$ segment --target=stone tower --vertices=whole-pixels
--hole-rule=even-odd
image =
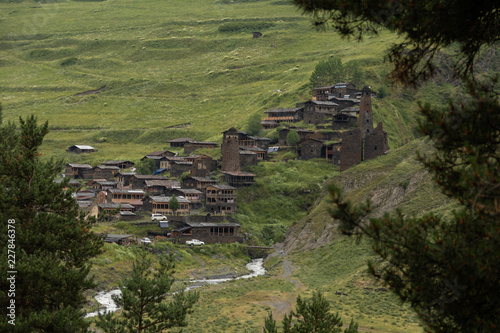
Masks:
[[[221,146],[222,152],[222,164],[221,171],[226,171],[233,172],[240,171],[240,165],[239,142],[239,133],[235,128],[231,128],[224,132],[223,141]]]
[[[358,121],[358,127],[361,131],[362,139],[365,138],[367,134],[371,134],[374,130],[373,125],[372,106],[371,101],[371,92],[370,88],[365,86],[362,90],[362,94],[361,96],[359,116]]]

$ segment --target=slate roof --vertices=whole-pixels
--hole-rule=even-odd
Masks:
[[[169,203],[172,197],[162,196],[150,196],[151,200],[156,202],[159,203]],[[179,196],[175,198],[177,199],[179,203],[189,203],[191,202],[182,196]]]
[[[97,205],[103,209],[116,209],[120,207],[126,209],[134,209],[134,206],[129,204],[123,203],[102,203]]]
[[[88,164],[80,164],[74,163],[70,163],[66,165],[69,166],[73,168],[77,168],[92,169],[92,166]]]
[[[218,185],[213,185],[211,186],[221,190],[237,190],[237,188],[233,187],[233,186],[221,184],[216,184]]]
[[[184,142],[195,141],[191,138],[178,138],[174,139],[166,142],[171,143],[180,143]]]
[[[243,176],[256,177],[257,175],[248,172],[236,171],[237,172],[231,171],[224,171],[221,173],[226,174],[233,176],[241,177]]]
[[[280,113],[287,112],[294,113],[301,109],[300,107],[297,107],[293,108],[278,108],[270,110],[264,111],[264,113]]]
[[[86,150],[94,150],[95,148],[89,145],[74,145],[69,148],[74,147],[75,147],[79,149]]]
[[[147,187],[154,186],[174,187],[179,187],[181,186],[180,181],[176,180],[173,180],[165,179],[163,180],[146,180],[145,183]]]

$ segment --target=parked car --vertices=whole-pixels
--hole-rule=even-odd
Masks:
[[[193,246],[201,246],[206,244],[202,241],[195,239],[190,240],[186,241],[186,245]]]
[[[148,238],[144,238],[139,241],[143,244],[146,244],[147,245],[152,243],[152,241]]]
[[[167,220],[167,217],[161,214],[156,213],[152,213],[154,214],[151,214],[151,221],[162,221]]]

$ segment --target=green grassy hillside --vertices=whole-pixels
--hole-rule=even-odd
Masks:
[[[145,0],[67,1],[20,2],[0,1],[0,100],[4,107],[4,119],[11,120],[34,112],[41,121],[49,121],[51,129],[42,152],[76,161],[94,162],[121,158],[136,160],[150,150],[165,148],[167,140],[182,136],[203,140],[219,140],[222,132],[232,126],[242,128],[250,115],[277,107],[291,107],[310,98],[309,78],[317,62],[332,56],[340,57],[344,63],[357,60],[364,71],[366,84],[377,90],[386,85],[384,78],[390,69],[382,60],[386,49],[397,37],[386,32],[359,43],[343,39],[331,32],[319,32],[314,29],[310,20],[285,1],[171,1]],[[414,137],[416,99],[439,100],[449,95],[449,88],[434,87],[420,93],[394,90],[383,100],[375,101],[375,121],[383,120],[393,148],[408,142]],[[66,154],[64,150],[72,144],[90,144],[99,149],[98,153],[83,157]],[[106,91],[96,94],[74,96],[79,93],[96,89],[106,85]],[[252,31],[263,32],[262,38],[252,39]],[[181,124],[187,124],[181,128],[167,128]]]

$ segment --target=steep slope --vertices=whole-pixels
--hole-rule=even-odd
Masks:
[[[414,141],[379,158],[364,162],[334,177],[324,184],[322,197],[317,202],[315,206],[304,219],[290,228],[284,243],[284,251],[289,252],[300,252],[315,249],[324,245],[338,236],[336,224],[330,216],[328,212],[331,202],[327,189],[329,183],[334,183],[342,188],[349,199],[356,203],[360,203],[369,199],[372,203],[373,209],[372,216],[377,217],[400,208],[404,214],[413,215],[418,215],[431,211],[445,213],[449,212],[454,206],[454,202],[444,195],[440,191],[434,184],[431,176],[416,158],[416,150],[424,153],[432,150],[432,145],[426,140],[422,138]]]

